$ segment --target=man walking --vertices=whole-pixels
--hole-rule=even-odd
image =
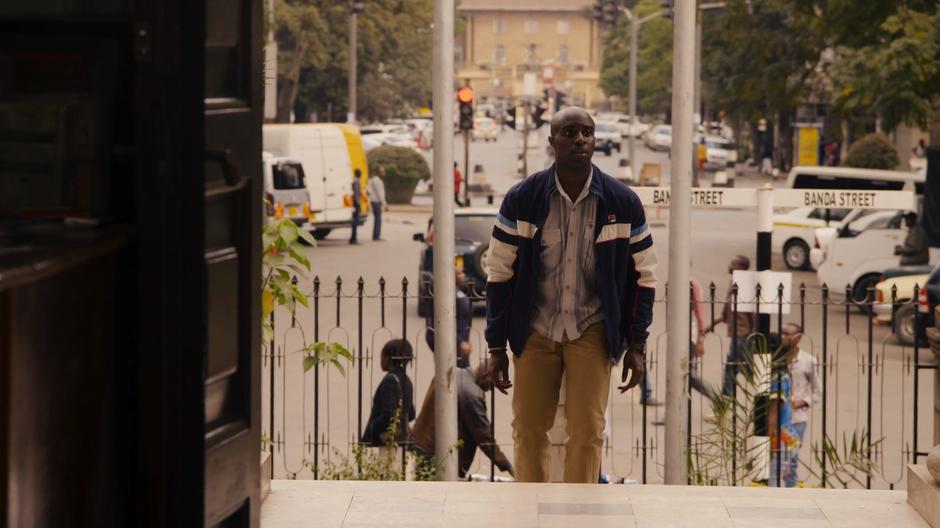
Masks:
[[[702,333],[705,334],[711,332],[718,324],[723,323],[728,324],[727,333],[729,340],[729,347],[726,359],[722,390],[723,395],[729,397],[734,395],[737,375],[740,369],[749,367],[749,359],[745,355],[748,336],[754,331],[754,317],[752,313],[738,311],[734,304],[734,300],[729,290],[729,294],[719,318]],[[735,270],[749,270],[750,262],[745,255],[738,255],[729,263],[728,272],[732,277]]]
[[[487,316],[486,339],[491,352],[491,375],[496,387],[504,393],[512,386],[508,373],[507,342],[514,355],[513,432],[517,480],[527,482],[546,482],[549,477],[549,430],[553,424],[563,376],[565,380],[567,435],[564,481],[574,483],[598,482],[611,368],[623,358],[621,393],[639,384],[643,374],[645,349],[654,301],[656,256],[642,205],[634,192],[590,163],[595,143],[593,118],[582,108],[568,107],[553,116],[549,140],[557,160],[550,169],[533,174],[512,188],[504,198],[490,242],[487,264],[488,281],[486,288]]]
[[[495,463],[500,470],[514,475],[513,467],[496,442],[492,432],[492,427],[487,414],[486,394],[492,387],[488,374],[488,364],[484,361],[474,369],[466,368],[457,368],[455,372],[458,409],[458,439],[460,443],[456,449],[460,478],[466,478],[478,448]],[[435,384],[433,380],[429,387],[412,431],[412,440],[416,450],[424,460],[419,460],[419,464],[426,464],[435,452],[435,423],[434,410]]]
[[[367,193],[369,197],[372,212],[374,217],[373,234],[373,240],[377,241],[381,240],[382,212],[388,210],[388,205],[386,199],[385,187],[384,182],[385,171],[383,167],[379,167],[375,173],[369,178],[367,186]]]
[[[352,206],[353,210],[352,214],[351,237],[349,241],[350,244],[358,244],[357,231],[360,221],[361,191],[361,186],[360,182],[361,176],[361,169],[354,169],[352,185]]]

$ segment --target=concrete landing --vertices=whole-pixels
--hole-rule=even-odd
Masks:
[[[262,527],[267,528],[307,527],[455,527],[529,527],[533,528],[570,527],[672,527],[707,528],[736,527],[812,528],[817,527],[928,528],[927,524],[907,501],[906,492],[889,491],[702,487],[489,483],[287,481],[275,480],[262,509]]]

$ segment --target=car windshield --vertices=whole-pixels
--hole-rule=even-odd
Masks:
[[[603,123],[597,123],[595,129],[599,132],[617,132],[620,130],[614,125]]]
[[[495,215],[460,215],[455,217],[455,235],[457,239],[466,240],[477,242],[484,242],[489,240],[495,221]]]
[[[655,128],[653,132],[656,134],[667,135],[671,135],[671,128],[663,126],[659,126]]]
[[[727,141],[717,140],[706,140],[706,147],[711,148],[728,150],[732,150],[735,148],[734,144]]]

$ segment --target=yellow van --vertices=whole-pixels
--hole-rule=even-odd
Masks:
[[[340,129],[343,134],[349,151],[349,155],[353,172],[358,168],[361,172],[361,178],[360,182],[362,193],[360,210],[364,215],[369,213],[369,198],[365,193],[369,176],[366,154],[362,145],[361,135],[358,127],[346,124],[332,124],[329,126],[334,126]]]

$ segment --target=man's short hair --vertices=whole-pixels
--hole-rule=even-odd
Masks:
[[[354,173],[356,177],[360,177],[361,175],[361,170],[358,168],[357,167],[354,171]]]
[[[750,261],[748,257],[743,255],[738,255],[732,260],[742,266],[745,270],[750,268]]]
[[[803,328],[800,324],[793,322],[789,322],[782,325],[791,327],[795,329],[796,333],[802,334],[803,332]]]

